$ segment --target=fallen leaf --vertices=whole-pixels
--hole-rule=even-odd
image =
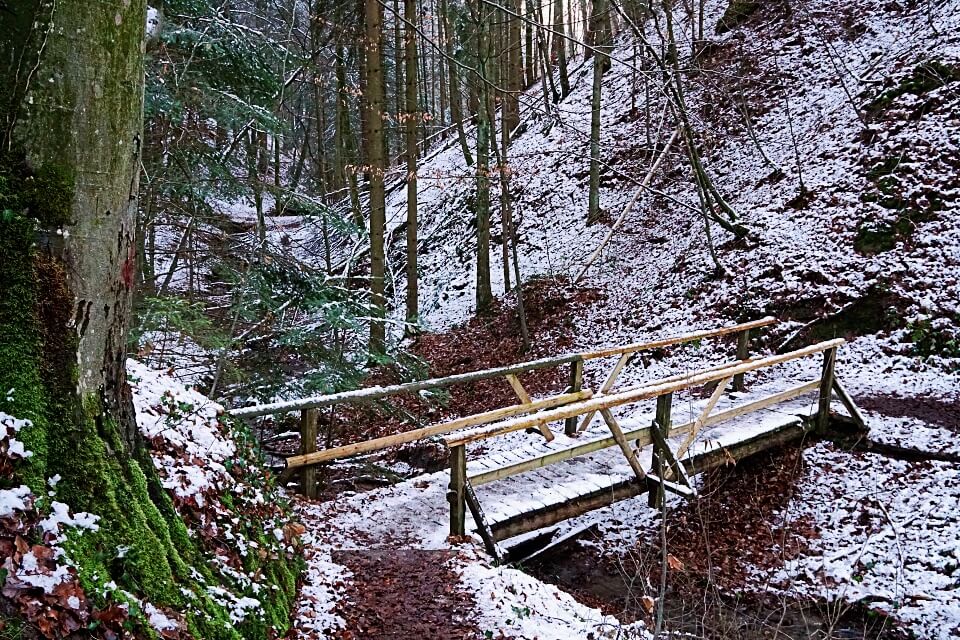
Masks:
[[[685,567],[684,563],[672,554],[668,554],[667,559],[667,563],[670,569],[674,571],[684,571]]]
[[[648,615],[652,614],[654,610],[656,602],[654,598],[645,595],[641,597],[640,601],[643,608]]]

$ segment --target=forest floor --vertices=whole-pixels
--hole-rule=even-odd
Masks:
[[[683,156],[673,157],[580,285],[571,279],[610,227],[586,224],[586,133],[589,129],[591,71],[584,66],[572,74],[573,90],[550,119],[531,117],[511,148],[522,272],[538,278],[528,312],[550,326],[529,355],[517,352],[512,296],[490,321],[473,318],[475,232],[471,224],[467,175],[455,146],[430,158],[420,173],[424,253],[421,257],[424,320],[437,334],[411,344],[439,375],[555,353],[644,340],[773,314],[782,322],[759,336],[757,349],[767,352],[845,336],[837,373],[867,414],[872,448],[860,452],[822,441],[768,455],[701,480],[698,500],[669,502],[665,521],[640,497],[564,522],[559,534],[593,528],[578,544],[527,570],[490,567],[474,539],[448,561],[474,599],[477,630],[522,638],[645,636],[655,625],[657,603],[670,627],[703,636],[900,638],[951,638],[960,633],[960,444],[957,440],[960,381],[955,350],[960,294],[960,218],[957,213],[960,85],[949,72],[939,81],[912,83],[929,68],[960,69],[960,3],[914,6],[859,0],[853,4],[816,0],[786,14],[778,3],[767,3],[735,31],[716,37],[688,99],[706,136],[704,162],[753,235],[740,241],[714,227],[714,247],[723,272],[714,265]],[[323,545],[347,549],[386,545],[391,538],[414,539],[412,548],[446,550],[445,472],[410,463],[377,462],[401,475],[404,481],[302,509]],[[665,131],[646,128],[644,113],[626,108],[643,85],[626,65],[614,65],[604,80],[604,164],[600,195],[609,222],[622,211]],[[638,359],[622,375],[624,387],[729,357],[733,345],[720,343]],[[474,412],[511,396],[505,383],[501,388],[467,389],[447,406]],[[776,372],[786,379],[817,377],[816,365],[795,364]],[[402,223],[404,195],[396,189],[387,202],[393,228]],[[585,370],[586,384],[595,389],[612,363],[601,362]],[[538,394],[559,389],[563,379],[530,379]],[[543,307],[535,301],[566,298],[575,304]],[[708,22],[715,22],[723,3],[709,3]],[[762,375],[751,382],[759,389],[774,382]],[[616,49],[621,60],[632,56],[629,44]],[[373,428],[361,422],[356,438]],[[504,285],[495,267],[494,288]],[[503,497],[489,491],[480,501]]]
[[[742,241],[713,226],[716,267],[685,157],[676,151],[580,284],[572,279],[622,210],[669,133],[660,108],[630,108],[653,86],[626,64],[614,64],[604,78],[602,199],[604,223],[586,224],[591,65],[572,64],[572,91],[547,118],[525,109],[523,130],[511,146],[518,247],[533,348],[525,352],[518,341],[515,295],[502,299],[490,317],[474,317],[476,230],[471,207],[471,174],[454,143],[432,154],[419,170],[421,306],[426,334],[402,343],[438,376],[554,354],[660,337],[772,315],[781,322],[758,336],[756,350],[766,353],[844,336],[836,371],[869,419],[869,450],[849,450],[825,440],[763,456],[700,480],[698,500],[669,502],[665,520],[637,497],[562,524],[560,534],[590,527],[593,533],[555,557],[525,569],[491,566],[476,539],[447,541],[445,451],[437,446],[416,446],[328,467],[322,502],[297,501],[309,561],[295,637],[512,637],[521,638],[646,637],[656,618],[655,597],[672,628],[712,637],[767,635],[947,639],[960,634],[960,274],[960,3],[811,0],[800,3],[764,3],[735,30],[712,37],[687,95],[707,169],[751,233]],[[622,374],[623,387],[729,359],[733,345],[722,341],[638,358]],[[443,403],[406,400],[401,409],[423,422],[483,410],[513,400],[509,386],[503,380],[453,390]],[[407,429],[401,420],[356,410],[331,425],[332,445]],[[270,242],[289,245],[299,259],[321,265],[314,226],[288,216],[274,221]],[[565,372],[543,372],[523,381],[534,397],[563,388]],[[399,182],[388,192],[389,230],[400,230],[407,206]],[[777,371],[784,380],[817,377],[817,365],[797,363]],[[490,253],[494,290],[503,292],[500,237]],[[585,370],[585,385],[596,389],[612,362],[597,362]],[[620,60],[637,60],[633,44],[623,36],[614,52]],[[400,319],[403,287],[399,268],[390,304]],[[727,2],[708,2],[707,23],[715,25]],[[395,372],[381,369],[367,383],[396,382]],[[761,374],[749,382],[759,390],[776,381]],[[518,447],[519,436],[495,446]]]

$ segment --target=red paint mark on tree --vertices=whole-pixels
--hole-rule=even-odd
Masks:
[[[121,278],[126,288],[133,288],[135,280],[136,260],[136,252],[134,247],[130,246],[128,250],[128,255],[121,268]]]

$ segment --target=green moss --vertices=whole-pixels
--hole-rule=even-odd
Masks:
[[[7,212],[8,218],[14,215],[35,219],[43,229],[57,229],[72,223],[72,207],[75,190],[75,176],[71,170],[51,162],[46,163],[34,170],[28,165],[23,152],[12,152],[0,157],[0,208]]]
[[[873,254],[893,249],[899,241],[909,238],[918,224],[928,220],[944,207],[944,196],[932,186],[922,185],[918,188],[904,187],[914,181],[912,160],[907,154],[894,154],[874,163],[866,173],[866,177],[871,185],[860,198],[864,202],[874,203],[890,212],[880,216],[867,218],[859,224],[853,247],[863,254]],[[911,200],[904,196],[908,191],[912,194]]]
[[[123,588],[146,597],[156,605],[182,605],[182,596],[177,588],[176,578],[188,578],[188,568],[173,545],[166,523],[149,497],[146,479],[139,465],[132,459],[122,461],[110,451],[121,445],[113,421],[103,420],[99,429],[93,424],[88,424],[83,436],[69,447],[69,457],[56,456],[58,469],[65,481],[58,497],[75,509],[88,511],[101,516],[100,529],[96,532],[85,532],[69,550],[77,565],[84,588],[94,585],[94,576],[109,576]]]
[[[40,374],[41,335],[38,328],[32,243],[34,235],[34,226],[31,221],[21,218],[0,220],[0,291],[0,357],[0,386],[4,387],[0,399],[0,408],[19,418],[32,420],[33,426],[22,429],[19,438],[34,455],[21,463],[18,475],[36,493],[43,494],[47,448],[46,437],[47,428],[46,417],[47,396]],[[12,389],[12,394],[5,393]]]
[[[759,7],[761,3],[756,0],[730,0],[722,16],[718,22],[716,29],[716,34],[721,34],[733,30],[745,22]]]
[[[0,410],[33,422],[18,435],[34,456],[17,462],[15,482],[28,484],[36,495],[46,495],[46,477],[60,473],[56,499],[69,504],[73,511],[86,511],[100,516],[98,530],[72,530],[63,546],[77,568],[80,584],[94,603],[104,605],[104,585],[110,581],[159,607],[170,607],[187,612],[188,626],[198,638],[233,640],[268,637],[287,628],[301,562],[280,556],[255,557],[253,570],[259,570],[268,588],[260,595],[265,613],[234,628],[226,609],[205,591],[208,584],[239,592],[238,585],[211,572],[199,543],[193,539],[156,474],[149,454],[141,448],[129,453],[118,426],[95,395],[77,398],[76,332],[70,331],[73,299],[64,267],[51,252],[37,248],[37,223],[61,225],[69,220],[71,177],[52,169],[29,175],[23,166],[0,161],[0,204],[7,213],[0,216],[0,346],[0,388],[13,394],[0,393]],[[131,632],[138,637],[156,637],[135,606],[131,606]],[[184,590],[195,595],[187,599]]]
[[[25,622],[12,618],[0,613],[0,640],[22,640],[28,637],[27,632],[29,631],[28,626]]]
[[[901,80],[900,83],[882,92],[867,105],[867,110],[872,113],[877,113],[887,108],[898,98],[907,94],[911,94],[919,96],[934,90],[952,82],[960,81],[960,65],[947,65],[938,60],[930,60],[921,63],[914,67],[913,71]]]
[[[36,218],[40,223],[48,228],[57,228],[70,224],[74,187],[74,177],[71,171],[49,163],[37,169],[36,174],[25,179],[22,186],[21,197],[23,203],[30,215]]]

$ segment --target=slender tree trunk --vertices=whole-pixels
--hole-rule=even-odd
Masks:
[[[504,85],[507,90],[503,103],[503,127],[509,134],[519,123],[519,93],[522,88],[523,76],[521,53],[521,30],[519,18],[514,15],[508,14],[505,16],[507,41],[507,58],[505,80]],[[515,13],[519,13],[520,9],[519,0],[506,0],[508,9]]]
[[[350,111],[350,99],[348,90],[346,66],[344,49],[338,46],[336,58],[336,71],[337,85],[335,165],[336,188],[348,187],[353,221],[358,227],[363,225],[363,217],[360,206],[359,187],[357,181],[357,147],[351,124]]]
[[[524,49],[525,53],[525,84],[527,88],[531,86],[537,81],[537,55],[535,47],[533,20],[534,22],[533,0],[526,0],[525,10],[524,14],[526,18],[525,23],[525,45]],[[518,0],[518,3],[524,1]]]
[[[590,173],[587,224],[596,222],[601,215],[599,197],[600,159],[601,107],[602,79],[606,63],[606,56],[599,52],[593,58],[593,73],[590,145]],[[594,12],[591,22],[591,30],[594,34],[593,41],[599,45],[606,44],[604,38],[602,24],[606,14],[606,0],[594,0],[593,8]],[[602,46],[599,51],[604,51]]]
[[[406,103],[405,126],[407,185],[406,282],[406,318],[409,326],[417,323],[419,318],[418,295],[418,268],[417,264],[418,252],[418,227],[417,140],[417,123],[420,119],[417,101],[416,72],[417,49],[416,44],[416,32],[412,26],[416,18],[416,0],[404,0],[404,14],[406,20],[404,58],[406,69]]]
[[[479,77],[477,81],[478,103],[476,188],[477,256],[476,301],[477,313],[486,313],[491,308],[493,300],[490,273],[489,151],[491,126],[488,108],[487,68],[489,52],[488,33],[488,10],[485,4],[478,2],[474,12],[476,25],[476,44],[478,72]]]
[[[467,166],[473,165],[473,158],[466,138],[463,120],[461,87],[457,65],[454,61],[453,39],[455,34],[449,14],[448,0],[441,0],[441,11],[448,36],[445,40],[444,45],[448,66],[450,89],[450,96],[451,116],[456,127],[459,142],[464,159]]]
[[[544,22],[542,14],[542,5],[538,8],[537,31],[537,43],[541,58],[542,69],[541,70],[545,85],[549,85],[550,93],[553,103],[559,102],[560,98],[555,85],[544,32],[543,26]],[[545,109],[549,110],[549,106],[545,104]]]
[[[440,129],[445,129],[447,125],[448,108],[449,102],[447,93],[448,89],[446,74],[446,67],[445,60],[437,52],[437,80],[439,84],[440,104],[439,123]],[[449,36],[445,24],[445,19],[442,13],[435,18],[438,31],[438,44],[445,47],[445,41]],[[436,10],[436,1],[434,0],[433,5]],[[447,137],[445,133],[443,137]]]
[[[566,54],[567,44],[565,36],[566,31],[565,26],[564,7],[563,0],[554,0],[553,7],[553,28],[554,32],[552,41],[553,45],[552,50],[552,57],[557,60],[561,90],[561,98],[565,98],[570,92],[570,85],[567,64],[567,58]]]
[[[516,280],[517,304],[518,321],[521,335],[523,351],[530,351],[530,341],[525,310],[522,286],[522,280],[519,264],[517,242],[513,219],[513,202],[510,189],[511,173],[508,157],[508,142],[504,134],[501,146],[497,146],[495,136],[493,140],[493,148],[499,169],[501,188],[501,211],[503,238],[503,248],[504,292],[506,296],[511,290],[510,277],[511,261]]]
[[[384,77],[382,63],[382,10],[378,0],[364,0],[365,46],[365,89],[363,93],[366,116],[366,159],[369,190],[371,262],[370,295],[371,312],[369,350],[373,354],[382,354],[385,350],[385,303],[384,292],[385,260],[384,247],[385,213],[384,175],[385,171],[383,123],[384,99]]]
[[[405,98],[405,86],[403,56],[405,56],[405,36],[407,27],[401,19],[401,8],[398,0],[393,0],[392,6],[393,30],[394,76],[394,102],[395,108],[393,112],[397,126],[402,128],[402,114],[406,111]],[[402,144],[399,138],[400,135],[398,131],[397,149],[399,153]],[[386,157],[391,158],[389,150]]]

